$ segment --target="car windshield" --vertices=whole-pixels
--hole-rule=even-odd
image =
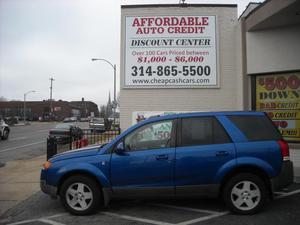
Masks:
[[[104,119],[102,118],[94,118],[90,121],[92,122],[97,123],[104,123]]]
[[[74,125],[70,124],[57,124],[55,127],[55,128],[60,129],[69,129]]]

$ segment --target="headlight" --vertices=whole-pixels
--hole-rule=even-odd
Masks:
[[[46,170],[49,169],[52,165],[50,161],[48,161],[43,164],[43,168]]]

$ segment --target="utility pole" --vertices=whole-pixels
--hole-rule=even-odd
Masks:
[[[51,81],[50,92],[50,111],[52,117],[53,108],[52,103],[52,96],[53,82],[54,80],[51,76],[50,81]]]

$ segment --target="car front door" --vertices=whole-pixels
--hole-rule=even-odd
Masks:
[[[122,196],[147,196],[152,195],[157,196],[161,195],[165,196],[170,195],[170,196],[174,195],[174,173],[175,143],[174,139],[175,135],[175,121],[171,120],[165,120],[144,125],[136,129],[130,133],[120,142],[118,146],[123,145],[124,151],[122,154],[114,152],[112,153],[111,164],[111,183],[114,194]]]

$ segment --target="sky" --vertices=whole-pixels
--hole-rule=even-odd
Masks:
[[[0,96],[10,100],[23,100],[25,93],[32,90],[36,91],[27,95],[26,101],[40,101],[50,98],[50,77],[54,78],[53,87],[53,100],[79,101],[83,99],[95,102],[99,106],[106,103],[110,91],[113,100],[113,68],[103,61],[91,61],[92,58],[104,58],[117,66],[117,93],[119,89],[120,39],[121,5],[142,4],[177,4],[180,0],[110,0],[106,1],[100,0],[0,0]],[[230,4],[238,4],[238,16],[241,14],[250,1],[246,0],[185,0],[189,4],[203,4],[207,3]],[[258,0],[250,2],[263,2]]]

